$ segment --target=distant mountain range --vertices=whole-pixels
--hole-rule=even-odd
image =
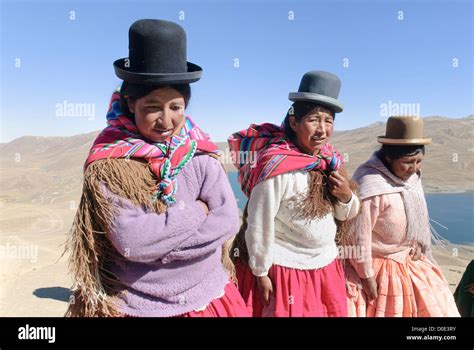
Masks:
[[[64,201],[79,197],[82,183],[82,169],[84,161],[93,141],[100,131],[68,137],[48,137],[24,136],[7,143],[0,144],[0,155],[1,177],[0,200],[7,202],[39,202]],[[474,190],[474,115],[459,119],[452,119],[441,117],[425,117],[425,136],[433,138],[433,143],[426,148],[427,152],[422,166],[424,184],[426,192],[453,192]],[[380,122],[358,129],[336,132],[330,142],[348,157],[347,167],[350,174],[379,147],[376,137],[385,133],[385,123]],[[228,145],[224,142],[217,142],[223,151]],[[227,165],[228,171],[235,171],[232,165]]]

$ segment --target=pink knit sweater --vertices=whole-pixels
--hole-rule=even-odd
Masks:
[[[353,178],[359,185],[359,191],[362,201],[360,214],[352,221],[350,232],[353,244],[357,247],[361,255],[351,262],[360,278],[366,278],[375,276],[372,269],[372,257],[382,257],[404,262],[411,248],[419,245],[426,256],[431,259],[431,234],[428,213],[421,182],[421,173],[414,174],[406,181],[399,179],[388,170],[375,152],[370,159],[359,167],[354,174]]]
[[[373,277],[374,273],[372,269],[372,256],[387,257],[399,261],[403,261],[409,253],[411,246],[406,240],[406,225],[407,225],[403,201],[400,193],[392,193],[371,197],[362,201],[361,210],[358,217],[355,219],[362,228],[354,237],[354,244],[360,247],[362,254],[361,259],[350,260],[360,278],[366,278]]]

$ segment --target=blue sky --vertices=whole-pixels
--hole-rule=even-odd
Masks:
[[[193,96],[187,112],[217,141],[224,141],[232,132],[246,128],[252,122],[267,122],[280,123],[289,106],[288,93],[297,90],[302,75],[308,70],[327,70],[340,76],[342,83],[340,98],[346,109],[336,117],[336,130],[352,129],[387,119],[381,112],[383,103],[416,104],[422,116],[439,115],[454,118],[461,118],[473,113],[473,1],[261,1],[41,1],[1,1],[1,143],[25,135],[52,136],[67,136],[103,129],[111,91],[121,82],[113,72],[112,61],[128,56],[128,29],[133,21],[143,18],[156,18],[174,21],[185,27],[188,38],[188,60],[203,66],[203,78],[192,86]],[[94,117],[57,115],[57,105],[65,102],[79,104],[85,103],[95,107]],[[289,11],[293,11],[294,19],[289,21]],[[180,11],[184,11],[185,20],[180,20]],[[233,67],[236,57],[241,67]]]

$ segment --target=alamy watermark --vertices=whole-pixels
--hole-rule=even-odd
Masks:
[[[397,116],[415,116],[420,117],[421,115],[420,107],[420,103],[400,103],[390,100],[380,104],[380,116],[384,117]]]
[[[50,343],[55,343],[55,327],[41,327],[31,326],[27,324],[23,327],[19,327],[18,332],[18,340],[46,340]]]
[[[251,168],[255,168],[257,161],[257,152],[253,151],[230,151],[229,148],[225,148],[225,149],[221,154],[221,161],[225,164],[245,164],[249,163]]]
[[[61,103],[57,103],[55,106],[55,115],[58,117],[84,118],[86,118],[89,120],[95,120],[95,104],[91,103],[71,103],[65,100]]]
[[[4,245],[0,245],[0,260],[28,260],[32,263],[36,263],[38,260],[38,245],[11,245],[9,242]]]
[[[361,261],[367,260],[365,247],[360,245],[348,245],[344,246],[338,246],[338,258],[341,259],[347,259],[354,260],[358,262],[363,262]]]

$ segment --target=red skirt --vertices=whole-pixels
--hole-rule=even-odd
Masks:
[[[270,298],[269,305],[264,306],[260,296],[256,280],[247,264],[243,263],[236,264],[236,268],[239,290],[247,306],[248,311],[254,317],[347,317],[346,286],[344,272],[338,259],[336,259],[323,268],[311,270],[301,270],[275,265],[271,267],[268,275],[273,284],[273,293]]]
[[[210,304],[209,303],[203,311],[192,311],[176,317],[243,317],[249,317],[251,316],[247,309],[245,304],[237,288],[233,282],[229,281],[225,288],[223,296],[213,300]]]

